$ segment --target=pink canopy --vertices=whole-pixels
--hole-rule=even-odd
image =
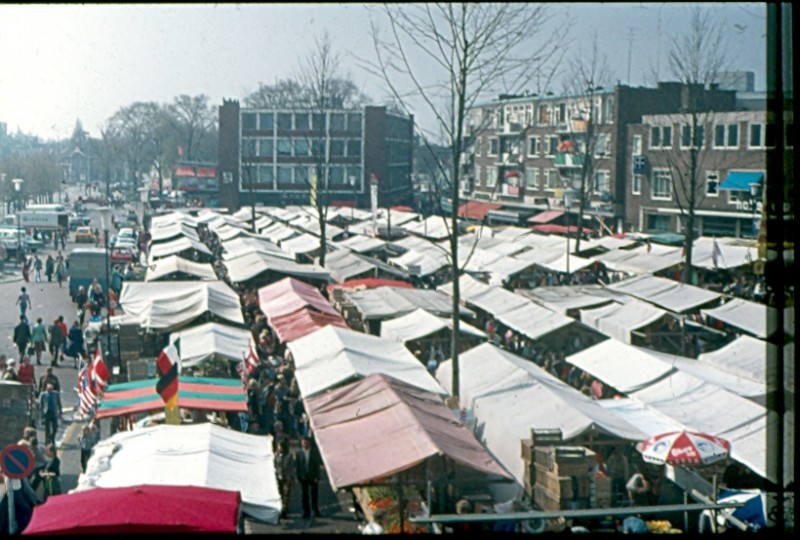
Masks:
[[[306,400],[305,405],[333,488],[337,489],[371,482],[410,468],[433,456],[442,455],[478,471],[509,478],[509,474],[485,450],[467,427],[457,420],[439,396],[413,387],[384,374],[372,374],[364,379]]]
[[[259,305],[262,312],[266,315],[267,319],[271,323],[272,319],[291,314],[301,309],[309,307],[321,312],[335,316],[339,314],[320,292],[317,288],[309,284],[288,277],[259,290]]]
[[[530,217],[527,221],[531,223],[548,223],[555,220],[564,215],[564,211],[552,210],[548,210],[535,215],[537,216]]]
[[[282,343],[286,343],[302,337],[320,328],[322,328],[330,324],[344,328],[348,328],[346,322],[339,314],[333,315],[326,313],[322,313],[306,308],[304,308],[291,314],[273,318],[270,320],[270,324],[275,331],[278,337]]]
[[[536,231],[548,234],[573,234],[577,232],[578,228],[573,225],[567,226],[552,224],[542,224],[540,225],[536,225],[530,228]],[[583,227],[582,232],[589,234],[593,232],[591,228]]]

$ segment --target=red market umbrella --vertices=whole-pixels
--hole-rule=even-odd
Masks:
[[[730,452],[731,446],[729,441],[708,434],[685,431],[678,431],[660,434],[652,437],[643,442],[640,449],[644,461],[660,465],[664,464],[686,466],[696,466],[710,464],[726,458]]]

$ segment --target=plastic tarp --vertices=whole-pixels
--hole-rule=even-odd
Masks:
[[[226,283],[221,281],[179,282],[124,282],[120,296],[119,303],[126,316],[137,321],[144,328],[165,331],[172,331],[188,325],[197,318],[205,314],[210,314],[236,324],[244,324],[239,297]]]
[[[406,223],[404,227],[408,233],[434,240],[440,240],[448,237],[451,231],[450,223],[450,219],[439,216],[429,216],[420,222]],[[461,224],[460,219],[457,224]]]
[[[775,309],[765,305],[737,298],[733,298],[721,306],[711,309],[701,310],[701,314],[705,317],[716,319],[736,328],[740,329],[761,339],[766,339],[768,335],[777,330],[775,319]],[[770,317],[770,310],[773,316]]]
[[[640,349],[614,339],[609,339],[566,357],[567,362],[590,374],[609,386],[625,394],[642,388],[660,379],[675,370],[670,366]]]
[[[148,266],[145,277],[145,281],[172,280],[179,280],[178,276],[181,276],[188,280],[196,279],[203,280],[218,280],[216,274],[211,264],[199,263],[174,255],[159,259]]]
[[[742,335],[727,345],[717,350],[699,355],[697,359],[700,363],[706,364],[748,380],[763,384],[768,383],[767,370],[767,351],[776,351],[776,346],[746,335]]]
[[[200,240],[195,228],[182,222],[173,222],[173,223],[150,229],[152,243],[164,242],[177,237],[183,236],[199,242]]]
[[[610,303],[614,299],[600,295],[601,287],[589,285],[590,286],[573,286],[539,287],[535,289],[517,290],[515,292],[552,311],[567,315],[569,310],[593,308]]]
[[[140,430],[121,432],[97,444],[87,465],[86,473],[79,476],[77,492],[97,487],[122,487],[146,484],[155,485],[196,486],[240,492],[243,513],[264,522],[277,523],[281,510],[281,503],[275,471],[271,437],[245,434],[209,423],[194,425],[162,425]]]
[[[595,329],[608,336],[628,344],[632,342],[632,332],[649,325],[666,316],[667,312],[644,302],[634,300],[624,304],[613,303],[609,305],[597,308],[580,310],[581,322]]]
[[[211,322],[171,334],[169,340],[171,344],[177,339],[181,339],[180,348],[181,366],[186,367],[191,367],[199,364],[206,360],[220,358],[236,362],[244,358],[250,349],[253,340],[250,330],[234,327]]]
[[[374,274],[376,270],[375,266],[345,249],[337,251],[334,251],[326,254],[325,261],[325,269],[330,272],[332,278],[337,282],[341,282],[368,274]],[[319,257],[314,261],[319,265]]]
[[[164,486],[138,485],[133,487],[111,488],[97,488],[81,492],[48,497],[46,503],[35,507],[31,521],[24,530],[23,535],[62,535],[167,533],[219,533],[236,534],[238,525],[241,500],[239,492],[192,486]]]
[[[337,311],[319,291],[315,286],[288,277],[270,285],[260,288],[258,292],[260,309],[270,323],[273,318],[285,316],[305,308],[310,307],[320,312],[336,316],[340,315]]]
[[[712,383],[684,372],[677,371],[665,379],[636,392],[631,393],[630,397],[654,409],[690,430],[704,432],[727,439],[732,445],[731,456],[749,467],[761,476],[766,478],[766,437],[767,421],[766,410],[763,406]]]
[[[292,256],[281,250],[277,245],[262,238],[252,237],[240,237],[235,239],[223,242],[222,245],[224,251],[223,256],[223,260],[229,260],[244,255],[255,252],[268,254],[292,260]]]
[[[245,282],[269,271],[279,274],[300,278],[321,280],[331,282],[331,276],[325,269],[313,264],[300,264],[288,259],[266,253],[254,252],[225,262],[229,277],[233,283]]]
[[[490,344],[482,344],[459,355],[460,379],[459,399],[462,407],[472,411],[477,425],[482,427],[478,437],[491,453],[517,480],[516,493],[506,493],[503,501],[521,493],[523,481],[527,471],[520,453],[520,441],[530,437],[532,429],[561,429],[565,441],[596,431],[612,434],[628,441],[644,440],[645,434],[639,429],[603,408],[597,403],[530,362]],[[450,360],[439,365],[437,378],[444,388],[450,389],[452,369]]]
[[[426,337],[445,329],[452,329],[452,319],[435,316],[422,309],[418,309],[410,313],[394,319],[383,321],[381,325],[381,337],[404,343]],[[483,339],[487,337],[484,332],[460,320],[459,329],[462,334],[475,338]]]
[[[332,325],[344,328],[348,328],[347,324],[343,318],[338,314],[323,313],[308,308],[304,308],[289,314],[277,317],[270,320],[270,325],[274,330],[279,340],[283,343],[287,343],[300,338],[328,325]]]
[[[307,400],[305,405],[331,485],[334,490],[378,480],[411,468],[434,456],[444,456],[481,473],[510,478],[509,474],[489,455],[466,426],[454,419],[453,414],[437,394],[423,391],[383,374],[373,374],[361,380]]]
[[[634,297],[676,313],[686,312],[720,299],[721,295],[711,291],[665,278],[650,276],[639,276],[627,280],[609,285],[610,289],[628,294]]]
[[[206,245],[201,242],[183,236],[171,241],[152,245],[149,247],[149,260],[151,263],[155,260],[173,255],[177,255],[189,250],[194,250],[198,252],[209,256],[213,255]]]
[[[384,248],[386,242],[377,238],[373,238],[361,235],[353,235],[345,240],[337,242],[337,245],[358,253],[368,253],[375,250]]]
[[[295,367],[295,374],[299,388],[304,398],[309,398],[333,387],[369,376],[374,373],[382,373],[391,376],[415,387],[441,395],[446,393],[417,358],[401,343],[329,325],[290,343],[286,346],[293,356]]]
[[[452,316],[452,300],[446,295],[433,290],[387,287],[379,287],[372,289],[344,293],[348,298],[363,315],[367,319],[385,319],[400,316],[421,308],[435,315],[447,317]],[[459,311],[462,315],[473,316],[474,312],[462,306]]]

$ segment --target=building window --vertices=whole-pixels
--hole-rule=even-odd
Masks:
[[[671,176],[668,169],[659,169],[653,171],[652,180],[652,198],[654,199],[671,200]]]
[[[289,184],[293,182],[293,167],[283,166],[277,166],[277,182],[280,184]]]
[[[283,138],[277,140],[277,154],[280,156],[292,156],[292,147],[291,140]]]
[[[610,192],[610,174],[608,170],[600,170],[595,173],[594,191],[599,193],[606,192]]]
[[[555,156],[559,142],[558,136],[547,136],[545,139],[546,144],[545,145],[545,155],[549,157]]]
[[[719,193],[719,174],[715,171],[710,171],[706,173],[706,196],[717,197]]]
[[[538,190],[540,189],[539,172],[539,168],[526,168],[526,188]]]
[[[309,142],[305,139],[299,138],[293,140],[294,146],[294,156],[309,156]]]
[[[258,169],[258,183],[263,184],[271,185],[274,180],[274,169],[272,165],[261,165]]]
[[[476,156],[481,157],[482,155],[482,142],[480,137],[479,137],[475,139],[474,152]]]
[[[532,136],[528,138],[529,145],[528,148],[528,156],[533,157],[537,156],[540,150],[539,147],[539,136]]]
[[[642,175],[638,174],[633,174],[632,191],[632,195],[641,195]]]
[[[566,122],[566,104],[560,103],[555,111],[556,113],[556,124],[562,124]]]
[[[255,130],[258,128],[256,127],[257,115],[254,113],[242,113],[241,118],[242,116],[242,130]]]
[[[496,187],[498,170],[496,167],[487,167],[486,172],[487,170],[486,183],[486,187],[492,188]]]
[[[646,216],[648,217],[648,229],[658,231],[670,231],[672,226],[672,220],[671,216],[665,215],[651,215]]]
[[[268,113],[258,113],[259,123],[259,130],[266,131],[272,131],[274,128],[274,114],[270,112]]]
[[[360,132],[362,128],[362,113],[349,113],[347,116],[347,128],[349,132]]]
[[[537,122],[540,125],[550,125],[550,106],[545,104],[541,104],[538,109],[538,113]]]
[[[326,154],[325,151],[325,141],[320,139],[312,139],[311,146],[312,156],[318,158],[324,158]]]
[[[361,184],[362,178],[362,170],[360,166],[355,166],[351,165],[351,166],[346,167],[346,174],[349,182],[350,177],[353,177],[355,180],[357,190]]]
[[[610,154],[610,135],[607,133],[601,133],[597,135],[595,142],[595,157],[608,157]]]
[[[642,135],[633,135],[632,155],[637,156],[642,154]]]
[[[258,156],[263,157],[273,157],[274,147],[274,143],[273,139],[268,139],[264,138],[258,140]]]
[[[342,113],[331,113],[331,131],[345,131],[345,122],[346,116]]]
[[[323,131],[327,128],[326,115],[323,113],[314,113],[312,116],[312,129],[316,131]]]
[[[491,156],[497,156],[499,151],[499,140],[495,137],[489,138],[489,142],[488,155]]]
[[[696,132],[692,133],[692,126],[688,124],[681,126],[681,139],[680,144],[682,149],[687,149],[696,145],[696,148],[702,148],[704,145],[704,127],[701,125],[696,126]]]
[[[299,166],[294,168],[294,183],[306,185],[310,185],[309,180],[309,169],[304,166]]]
[[[759,123],[754,123],[749,125],[749,148],[765,148],[764,133],[764,125]]]
[[[340,157],[344,156],[345,146],[345,141],[341,139],[334,139],[330,141],[330,156],[335,157]]]
[[[295,113],[295,130],[309,130],[310,126],[310,121],[308,113]]]
[[[278,113],[277,125],[279,130],[284,130],[284,131],[292,129],[292,113]]]
[[[338,166],[329,167],[329,185],[340,185],[344,184],[344,167]]]
[[[347,141],[347,157],[360,158],[361,156],[361,139],[351,139]]]
[[[718,124],[714,126],[714,148],[738,148],[738,131],[739,127],[738,124]]]
[[[257,139],[247,138],[242,140],[241,154],[243,158],[248,158],[253,157],[257,155]]]
[[[667,148],[672,148],[672,126],[651,126],[650,149]]]
[[[605,101],[604,114],[604,122],[613,124],[614,120],[614,109],[615,103],[614,96],[608,95]]]
[[[558,171],[555,169],[547,169],[545,172],[545,189],[550,190],[554,190],[560,187],[560,183]]]

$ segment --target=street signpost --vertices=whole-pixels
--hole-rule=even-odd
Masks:
[[[8,510],[9,534],[16,534],[16,516],[14,504],[14,489],[20,487],[21,479],[26,478],[32,473],[35,463],[34,457],[32,451],[28,448],[22,445],[12,444],[4,448],[0,454],[0,468],[5,476],[6,490],[8,501]]]

